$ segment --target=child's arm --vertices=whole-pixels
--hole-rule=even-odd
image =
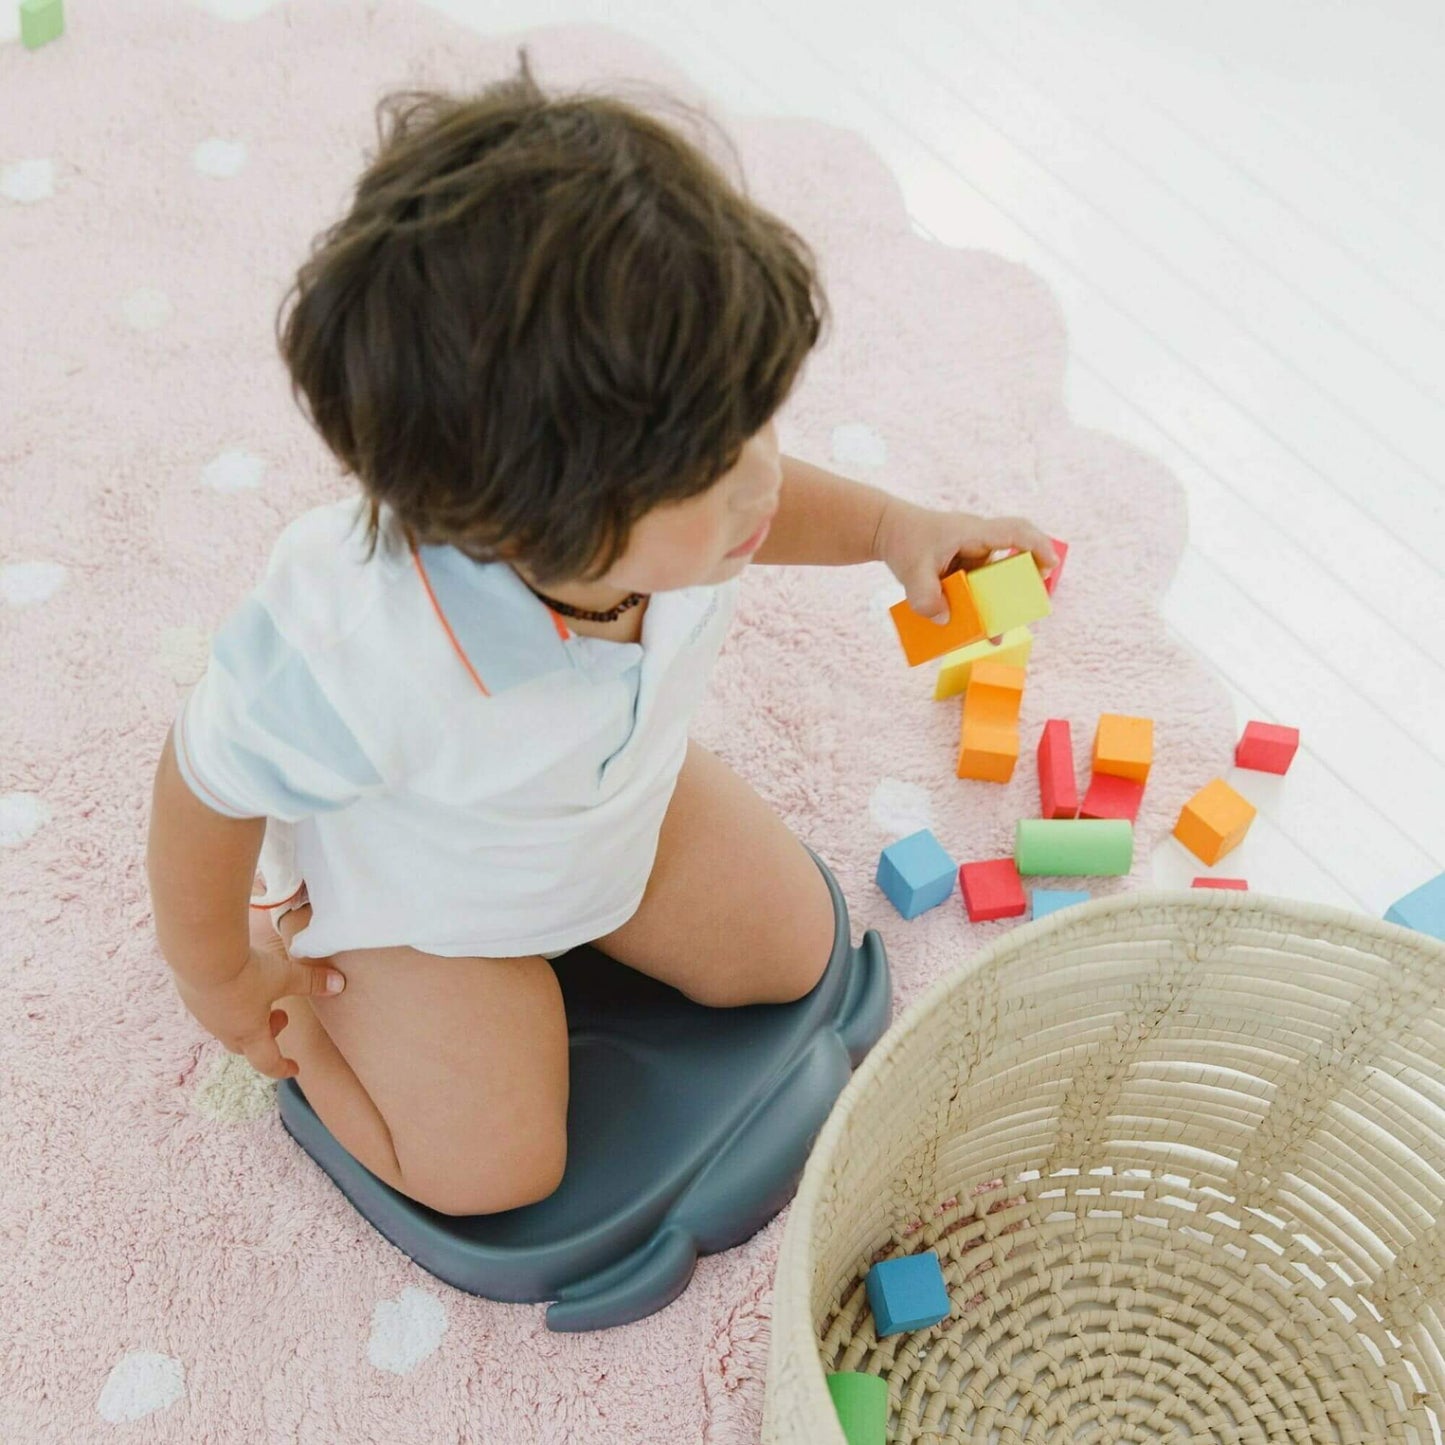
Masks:
[[[1011,548],[1032,551],[1041,567],[1053,567],[1059,559],[1048,537],[1028,520],[1015,517],[986,518],[966,513],[929,509],[783,454],[779,512],[753,561],[764,564],[844,565],[883,560],[907,589],[910,606],[927,617],[948,611],[939,579],[958,565],[981,564],[993,550]]]
[[[147,855],[147,867],[157,934],[162,953],[173,970],[196,984],[223,982],[235,976],[249,959],[249,906],[266,825],[266,818],[229,818],[209,809],[189,788],[177,767],[173,731],[168,734],[155,776]]]

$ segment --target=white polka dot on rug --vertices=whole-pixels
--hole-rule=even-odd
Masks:
[[[275,1080],[255,1069],[246,1057],[226,1051],[212,1053],[191,1094],[191,1106],[197,1114],[217,1122],[236,1124],[250,1124],[276,1111]]]
[[[373,1314],[372,1329],[368,1347],[368,1358],[374,1367],[399,1375],[409,1373],[436,1351],[447,1330],[447,1315],[443,1302],[428,1291],[409,1285],[395,1298],[378,1301]]]
[[[212,137],[200,143],[193,152],[192,161],[195,168],[200,173],[214,178],[225,179],[235,176],[244,166],[247,156],[247,148],[243,142],[226,140],[218,137]]]
[[[167,293],[157,288],[141,287],[128,293],[122,303],[122,312],[127,322],[133,329],[141,331],[155,330],[169,321],[174,313],[174,307]]]
[[[932,826],[931,801],[929,793],[922,786],[892,777],[884,777],[875,787],[870,797],[870,815],[877,826],[884,832],[900,838]]]
[[[97,1412],[104,1421],[118,1424],[136,1420],[172,1405],[185,1396],[184,1368],[179,1359],[153,1351],[133,1351],[124,1356],[112,1368],[97,1400]]]
[[[48,600],[65,582],[68,575],[67,569],[59,563],[42,562],[18,562],[0,566],[0,602],[16,607],[32,605]]]
[[[874,468],[882,466],[888,457],[885,439],[874,428],[863,423],[851,422],[833,428],[830,439],[832,458],[843,465],[860,468]]]
[[[17,846],[31,837],[50,820],[52,815],[48,804],[37,795],[19,792],[0,795],[0,846]]]
[[[14,162],[0,169],[0,196],[24,204],[32,203],[52,197],[54,193],[54,164],[49,158],[36,158]]]
[[[188,624],[166,629],[162,633],[154,661],[156,668],[180,686],[197,682],[204,673],[209,658],[210,640],[206,631],[198,626]]]
[[[261,457],[242,451],[230,451],[220,455],[206,465],[201,474],[201,484],[216,491],[231,493],[259,488],[266,470],[266,463]]]

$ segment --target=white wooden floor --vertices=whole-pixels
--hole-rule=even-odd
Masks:
[[[1168,624],[1215,666],[1235,697],[1239,715],[1299,725],[1304,747],[1286,778],[1234,771],[1230,779],[1260,806],[1260,818],[1229,866],[1259,889],[1380,914],[1396,897],[1445,868],[1445,99],[1445,8],[1436,0],[1212,0],[1208,6],[1129,0],[906,0],[884,7],[858,0],[434,0],[435,7],[489,34],[576,19],[614,25],[667,52],[703,88],[737,114],[805,114],[859,130],[896,171],[918,229],[946,243],[991,249],[1031,267],[1054,287],[1072,338],[1066,401],[1080,423],[1113,431],[1161,457],[1190,494],[1191,544],[1166,603]],[[1174,884],[1201,870],[1171,839],[1155,855],[1156,877]]]

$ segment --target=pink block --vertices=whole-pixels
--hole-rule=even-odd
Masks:
[[[1247,880],[1235,878],[1201,876],[1194,879],[1191,888],[1200,888],[1248,891]]]
[[[1040,817],[1047,819],[1073,818],[1078,814],[1079,798],[1075,775],[1070,723],[1063,719],[1050,719],[1045,724],[1037,751],[1040,794]]]
[[[1273,725],[1258,721],[1249,721],[1236,747],[1235,760],[1237,766],[1281,775],[1287,772],[1299,745],[1300,734],[1297,728]]]
[[[979,922],[1023,915],[1028,907],[1020,875],[1013,858],[1007,858],[963,864],[959,870],[960,888],[970,921]]]
[[[1087,819],[1123,819],[1132,822],[1136,821],[1144,792],[1144,784],[1131,779],[1094,772],[1079,811],[1079,817]]]

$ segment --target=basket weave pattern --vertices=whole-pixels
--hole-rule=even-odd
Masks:
[[[1420,1442],[1439,1440],[1445,1406],[1445,944],[1352,914],[1244,894],[1132,894],[1096,902],[1017,929],[928,990],[882,1039],[849,1084],[816,1142],[787,1223],[776,1279],[763,1440],[770,1445],[845,1445],[825,1387],[826,1370],[868,1370],[890,1380],[892,1445],[986,1442]],[[936,1327],[877,1340],[862,1281],[876,1259],[936,1249],[951,1291],[952,1316]]]

